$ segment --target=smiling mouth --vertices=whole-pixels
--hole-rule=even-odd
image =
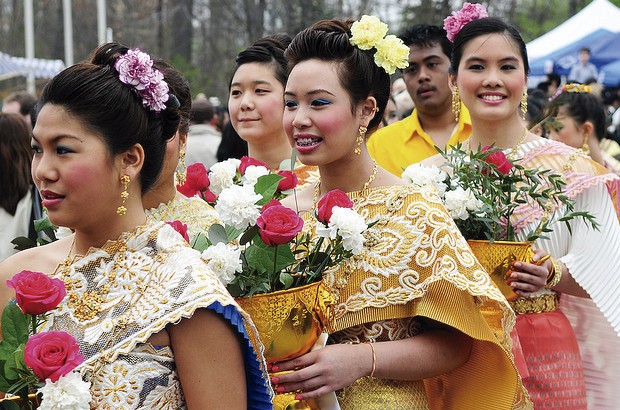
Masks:
[[[305,147],[314,145],[322,141],[323,139],[319,137],[313,138],[303,137],[305,138],[300,138],[296,139],[296,144],[301,147]]]
[[[486,95],[479,97],[483,100],[488,101],[499,101],[504,99],[504,97],[496,95]]]

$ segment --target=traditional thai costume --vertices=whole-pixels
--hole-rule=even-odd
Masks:
[[[514,224],[518,240],[524,240],[542,218],[555,218],[550,227],[553,231],[545,234],[548,238],[535,240],[534,249],[543,249],[565,264],[572,277],[590,295],[591,299],[574,297],[543,288],[530,298],[520,298],[513,304],[517,314],[517,332],[527,367],[519,369],[532,400],[537,407],[572,408],[616,408],[620,400],[620,390],[617,386],[620,375],[620,304],[620,227],[614,205],[618,204],[618,178],[581,152],[558,142],[546,140],[538,140],[524,144],[517,155],[519,164],[527,168],[550,169],[562,175],[566,183],[565,194],[575,201],[575,211],[586,211],[595,216],[600,228],[596,230],[580,219],[570,221],[570,227],[557,219],[566,209],[543,209],[529,205],[520,206],[514,213]]]
[[[426,331],[420,319],[427,318],[449,326],[471,337],[473,341],[471,355],[465,364],[449,373],[424,380],[394,380],[365,377],[337,393],[341,409],[470,409],[491,408],[496,409],[529,408],[530,404],[512,359],[510,333],[514,325],[515,317],[507,302],[473,255],[435,190],[405,186],[374,187],[350,194],[356,211],[368,221],[378,221],[365,234],[364,252],[348,260],[345,266],[332,268],[326,272],[323,280],[336,297],[333,319],[330,324],[330,343],[356,343],[390,341],[413,337]],[[313,217],[306,217],[307,229],[314,229]]]
[[[85,380],[91,382],[91,408],[106,409],[186,409],[182,387],[176,370],[174,353],[170,346],[155,346],[148,342],[150,337],[166,328],[192,316],[197,309],[208,309],[217,314],[228,324],[239,339],[245,364],[248,409],[271,409],[271,391],[260,342],[251,320],[238,306],[220,282],[201,260],[198,252],[190,248],[172,227],[162,223],[137,227],[132,233],[125,233],[116,241],[110,241],[100,248],[91,248],[85,256],[66,261],[58,267],[52,276],[62,279],[67,285],[67,296],[58,308],[51,313],[42,330],[65,330],[77,339],[86,361],[78,368]],[[222,383],[219,379],[208,383]]]

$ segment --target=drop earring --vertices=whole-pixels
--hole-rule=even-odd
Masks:
[[[365,135],[367,131],[367,127],[363,126],[360,126],[358,130],[358,134],[356,140],[356,146],[354,150],[354,151],[356,155],[360,155],[361,153],[361,147],[364,142]]]
[[[123,190],[120,195],[122,203],[120,204],[122,205],[117,208],[117,214],[121,216],[125,215],[127,211],[125,204],[128,197],[129,196],[128,187],[130,183],[130,177],[127,175],[123,175],[120,179],[120,180],[123,185]]]
[[[453,86],[455,87],[452,90],[452,99],[451,103],[452,111],[455,115],[455,119],[458,123],[459,120],[461,107],[461,101],[459,91],[457,86]]]
[[[589,156],[590,154],[590,149],[588,141],[589,141],[589,135],[585,133],[581,149],[585,154]]]
[[[521,113],[522,120],[526,121],[526,116],[528,107],[527,96],[528,98],[527,92],[527,88],[524,88],[523,94],[522,96],[520,105]]]
[[[185,183],[187,174],[187,167],[185,161],[185,151],[184,149],[180,149],[179,154],[179,160],[176,168],[175,173],[177,184],[178,185],[182,185]]]

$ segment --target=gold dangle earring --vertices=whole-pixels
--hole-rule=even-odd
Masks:
[[[182,185],[185,183],[187,174],[187,167],[185,161],[185,151],[184,149],[180,149],[179,154],[179,160],[175,171],[175,175],[177,183],[177,185]]]
[[[121,216],[125,215],[127,211],[126,207],[124,206],[129,195],[128,188],[128,187],[130,183],[130,177],[127,175],[123,175],[120,179],[120,181],[123,185],[123,191],[122,191],[120,196],[122,201],[121,205],[117,209],[117,214]]]
[[[356,155],[360,155],[361,153],[361,147],[364,142],[365,135],[367,131],[367,127],[363,126],[360,126],[358,130],[358,135],[356,139],[356,146],[354,151]]]
[[[522,120],[526,121],[526,116],[528,107],[527,98],[528,97],[527,92],[527,87],[525,87],[523,93],[521,100],[520,107]]]
[[[455,119],[457,122],[459,121],[461,105],[461,101],[459,91],[457,86],[453,86],[455,87],[452,90],[452,103],[451,101],[452,111],[455,115]]]
[[[589,139],[589,135],[585,134],[581,148],[581,149],[585,154],[589,156],[590,154],[590,149],[588,141]]]

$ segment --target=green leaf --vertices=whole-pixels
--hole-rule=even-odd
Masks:
[[[0,402],[0,410],[20,410],[20,406],[14,401],[10,400],[3,400],[1,401]]]
[[[259,205],[263,205],[270,201],[274,196],[277,190],[279,183],[283,178],[282,176],[275,174],[268,174],[262,176],[258,178],[256,183],[254,187],[255,192],[263,196],[264,197],[255,204]]]
[[[37,243],[29,238],[22,236],[14,238],[11,242],[11,243],[15,245],[13,249],[20,251],[32,248],[37,246]]]
[[[245,255],[248,265],[259,269],[265,272],[270,272],[274,273],[282,270],[295,262],[295,258],[290,249],[289,246],[285,245],[274,247],[270,247],[263,242],[258,240],[246,250]],[[274,263],[274,257],[275,261],[275,266]]]
[[[239,240],[239,245],[244,245],[248,243],[254,239],[259,233],[259,227],[255,225],[253,225],[243,234]]]
[[[210,242],[214,245],[222,242],[225,243],[230,242],[227,235],[226,228],[220,224],[212,224],[208,231],[208,238]]]
[[[285,289],[286,289],[290,288],[294,281],[293,276],[286,272],[281,272],[280,275],[279,279],[282,284],[283,284]]]
[[[2,334],[5,341],[13,346],[17,346],[27,341],[29,335],[30,315],[25,315],[13,300],[10,300],[6,305],[3,311],[1,320],[2,326]]]
[[[210,246],[212,245],[212,244],[206,236],[201,232],[194,237],[194,238],[191,243],[191,247],[201,252],[205,250]]]

